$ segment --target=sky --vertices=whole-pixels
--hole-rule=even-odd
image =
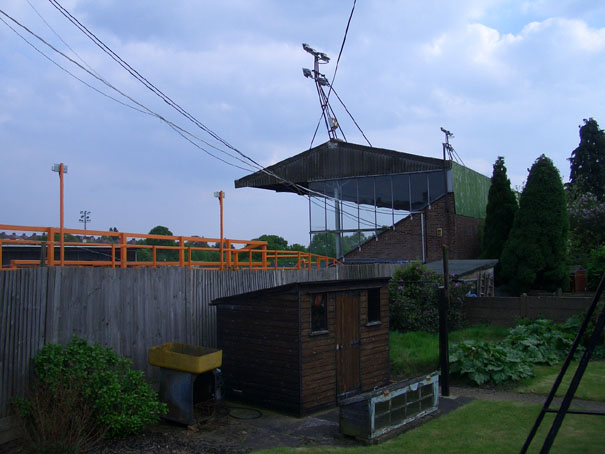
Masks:
[[[224,220],[225,237],[246,240],[265,234],[278,234],[292,243],[309,244],[308,202],[305,197],[257,189],[234,189],[234,181],[252,172],[252,168],[221,152],[228,149],[175,110],[131,76],[45,0],[1,0],[0,10],[154,114],[142,113],[142,109],[53,50],[0,13],[0,18],[21,33],[38,51],[0,21],[0,224],[59,226],[59,177],[50,169],[54,163],[65,162],[65,227],[82,228],[79,211],[91,211],[89,229],[145,233],[158,224],[166,226],[176,235],[219,237],[219,204],[213,192],[225,191]],[[496,158],[503,155],[513,187],[521,187],[533,162],[543,153],[553,160],[565,183],[569,175],[569,156],[579,143],[578,127],[590,116],[605,126],[605,3],[590,0],[524,1],[477,0],[435,1],[360,0],[356,4],[333,86],[373,146],[431,157],[441,157],[444,127],[454,133],[451,143],[467,166],[489,177]],[[217,1],[171,0],[59,0],[60,4],[133,68],[215,134],[264,167],[309,149],[321,112],[313,81],[303,77],[301,67],[312,67],[313,58],[301,48],[304,42],[332,57],[321,69],[332,80],[353,0],[309,0],[304,2],[227,0]],[[363,137],[334,97],[330,100],[348,141],[365,145]],[[174,131],[158,115],[223,151],[192,139],[203,151]],[[326,130],[320,127],[313,146],[329,140]],[[121,104],[83,84],[65,70],[107,95],[119,100]],[[231,166],[209,155],[206,150],[239,167]]]

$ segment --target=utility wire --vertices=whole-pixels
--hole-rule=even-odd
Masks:
[[[213,154],[204,148],[199,146],[198,147],[207,154],[227,164],[244,170],[249,171],[251,166],[248,162],[242,160],[238,157],[230,154],[223,150],[198,137],[140,103],[114,86],[112,84],[96,75],[45,40],[2,10],[0,10],[0,13],[5,16],[28,33],[35,37],[44,44],[96,79],[143,109],[143,110],[135,108],[116,99],[92,86],[66,69],[49,57],[4,20],[0,18],[8,27],[38,52],[57,66],[90,88],[103,95],[125,106],[146,114],[156,117],[173,128],[204,143],[209,146],[235,159],[241,160],[249,168],[243,168],[233,164]]]
[[[89,69],[100,77],[101,77],[78,53],[72,48],[46,20],[30,1],[31,0],[26,0],[29,5],[33,10],[46,25],[69,50]]]
[[[194,142],[188,137],[192,137],[225,154],[232,158],[240,160],[241,159],[226,152],[205,141],[153,111],[121,91],[92,71],[86,68],[56,48],[0,9],[1,13],[57,53],[58,53],[87,73],[121,95],[137,105],[141,106],[144,110],[138,109],[122,102],[113,97],[102,92],[84,81],[57,63],[40,50],[4,20],[1,21],[6,25],[38,52],[60,68],[90,88],[107,97],[121,104],[143,113],[154,116],[167,124],[180,135],[195,146],[211,156],[231,166],[247,171],[251,169],[239,166],[229,162],[211,153],[207,150]],[[292,182],[286,180],[258,164],[258,163],[230,145],[195,119],[189,114],[185,112],[184,115],[215,138],[253,163],[254,165],[251,166],[249,162],[241,161],[249,167],[256,167],[285,184],[294,188],[300,194],[306,194],[313,196],[320,197],[341,203],[341,206],[348,207],[355,207],[355,205],[334,198],[320,192],[314,191]],[[168,104],[174,107],[174,103],[160,91],[151,84],[141,75],[142,81],[139,77],[135,77],[143,83],[152,91],[162,98]],[[342,209],[340,210],[344,215],[375,228],[376,225]],[[84,29],[77,27],[82,31],[101,48],[104,49],[100,44],[95,41],[96,36],[91,33],[92,37]],[[72,24],[80,23],[56,2],[49,0],[56,7],[55,3],[64,10],[67,15],[73,18]],[[124,63],[126,69],[132,74],[128,68],[132,68],[116,54],[114,60],[118,59]],[[179,112],[183,114],[184,110],[177,105]],[[373,210],[361,208],[365,211],[373,211]],[[334,208],[329,210],[335,212]]]
[[[329,108],[329,97],[333,91],[349,116],[370,147],[372,145],[364,133],[361,128],[343,102],[333,88],[334,82],[343,50],[347,39],[349,29],[356,5],[356,0],[354,0],[352,8],[350,13],[340,49],[331,82],[329,85],[329,90],[322,108],[322,113],[319,119],[312,138],[310,147],[311,149],[321,123],[321,119],[325,117],[326,108]]]
[[[297,193],[304,193],[308,191],[301,186],[288,181],[268,170],[253,159],[231,145],[207,127],[177,104],[140,74],[99,39],[95,34],[91,32],[83,25],[55,0],[49,0],[50,3],[73,24],[95,43],[102,51],[106,53],[115,61],[150,90],[162,99],[168,104],[214,138],[252,163],[256,168],[286,184],[295,188]]]
[[[115,61],[150,90],[162,99],[167,104],[176,110],[215,139],[227,147],[239,154],[245,159],[250,161],[256,166],[263,167],[253,159],[240,151],[198,120],[159,89],[126,62],[99,38],[80,22],[56,0],[48,0],[54,7],[97,45],[102,51],[106,53]]]

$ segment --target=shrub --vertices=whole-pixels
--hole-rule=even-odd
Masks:
[[[74,337],[66,347],[54,344],[45,345],[34,359],[34,368],[36,376],[34,394],[40,390],[46,390],[53,400],[60,399],[64,395],[74,395],[85,405],[90,407],[95,423],[102,427],[110,437],[118,438],[141,432],[147,424],[157,421],[159,415],[167,411],[165,404],[159,402],[155,391],[145,381],[143,372],[131,369],[131,361],[118,355],[110,349],[102,347],[98,344],[90,345],[86,340]],[[38,427],[35,423],[32,427]]]
[[[590,253],[590,257],[587,264],[587,285],[590,290],[596,290],[602,276],[605,272],[605,245],[601,246],[601,247],[593,249]]]
[[[569,351],[575,336],[575,332],[570,326],[554,324],[547,320],[538,320],[522,324],[510,329],[506,338],[502,341],[496,344],[474,341],[466,341],[451,346],[449,356],[451,373],[467,377],[473,382],[479,385],[486,383],[501,384],[508,381],[515,381],[533,376],[532,365],[537,364],[547,364],[552,365],[562,360]]]
[[[390,325],[391,329],[405,332],[414,331],[437,332],[439,320],[438,303],[438,290],[442,277],[418,263],[413,263],[406,267],[397,269],[394,274],[389,286],[390,292]],[[468,286],[456,280],[454,275],[451,275],[449,280],[450,302],[448,313],[448,321],[450,329],[458,329],[462,327],[463,321],[462,308],[464,295],[468,292]]]
[[[106,432],[106,428],[100,425],[94,417],[92,406],[84,397],[80,383],[64,381],[56,383],[53,387],[46,383],[38,382],[26,400],[22,398],[13,400],[13,405],[19,420],[23,436],[22,442],[27,452],[55,454],[87,452],[93,450],[103,438]]]

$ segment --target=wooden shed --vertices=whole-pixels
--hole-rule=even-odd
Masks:
[[[387,384],[389,380],[388,278],[372,278],[367,280],[294,283],[270,289],[217,299],[213,302],[217,307],[218,346],[223,350],[223,374],[227,396],[302,416],[320,409],[336,405],[338,400]]]

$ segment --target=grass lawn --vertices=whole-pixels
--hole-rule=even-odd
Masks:
[[[415,332],[402,333],[393,331],[390,334],[390,347],[391,369],[393,375],[416,376],[431,372],[439,367],[439,342],[437,333]],[[488,325],[476,325],[462,330],[450,332],[449,339],[449,345],[469,339],[496,342],[503,339],[508,333],[508,328]]]
[[[575,394],[575,398],[596,401],[605,401],[605,360],[590,361]],[[534,367],[534,377],[522,381],[514,390],[523,393],[529,393],[548,394],[561,368],[561,364],[555,366],[539,365]],[[568,369],[561,385],[558,390],[556,395],[562,397],[566,391],[578,365],[578,361],[573,361]]]
[[[303,453],[376,454],[402,453],[411,454],[431,453],[466,454],[481,454],[518,453],[526,438],[540,409],[540,405],[515,402],[498,402],[474,401],[448,414],[440,417],[380,445],[349,448],[312,447],[308,448],[278,448],[266,451],[273,454],[297,452]],[[568,415],[565,419],[550,453],[591,453],[601,452],[605,443],[605,435],[602,418],[593,416]],[[555,415],[548,414],[545,418],[536,437],[532,443],[530,452],[538,453]]]

